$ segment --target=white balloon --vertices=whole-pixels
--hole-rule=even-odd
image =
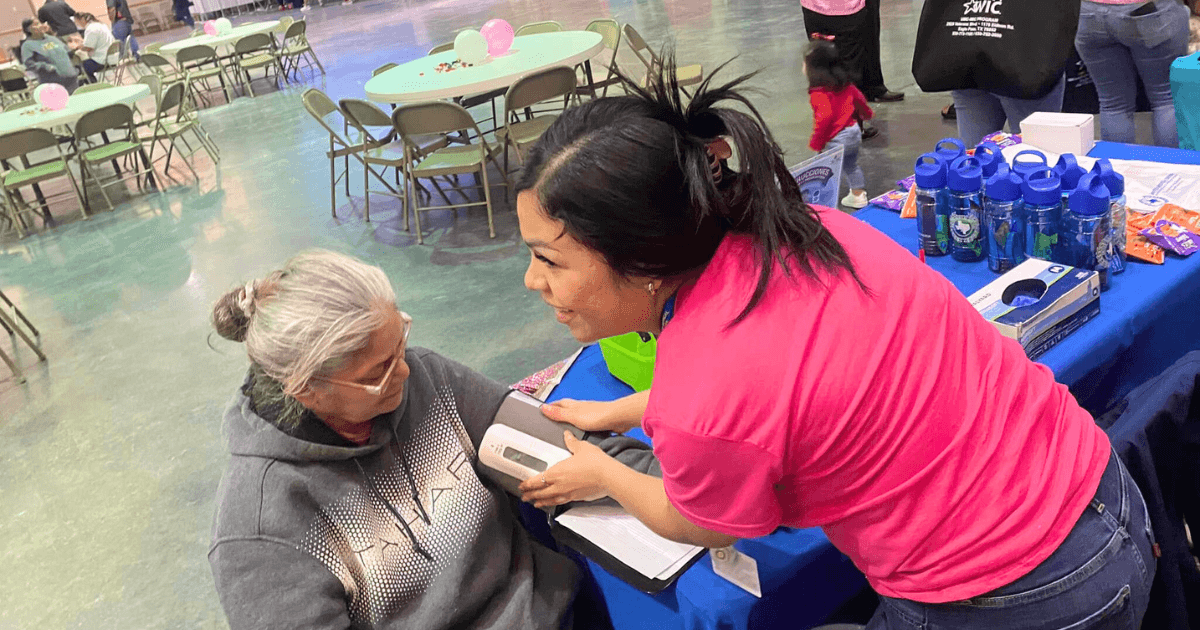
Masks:
[[[477,64],[485,60],[488,56],[488,44],[486,38],[477,30],[465,30],[457,35],[454,42],[454,51],[462,62],[469,64]]]
[[[220,18],[215,21],[215,25],[217,29],[218,33],[223,35],[229,33],[232,28],[232,25],[229,19],[225,18]]]

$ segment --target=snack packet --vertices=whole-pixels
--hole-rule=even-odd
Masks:
[[[1126,252],[1128,256],[1142,261],[1160,265],[1164,263],[1165,257],[1165,249],[1151,242],[1139,233],[1141,229],[1128,224],[1126,228],[1127,237]]]
[[[1198,236],[1176,222],[1164,219],[1156,222],[1154,226],[1140,230],[1140,234],[1146,237],[1149,241],[1181,256],[1186,256],[1197,251],[1200,247],[1197,243]]]
[[[982,138],[980,144],[988,142],[992,142],[1002,149],[1011,146],[1022,143],[1022,137],[1018,134],[1011,134],[1004,132],[995,132]]]
[[[914,187],[909,189],[908,193],[901,210],[900,217],[903,218],[917,218],[916,201],[916,189]]]
[[[893,190],[870,200],[870,203],[876,205],[895,211],[899,212],[901,209],[908,194],[901,191]]]
[[[904,191],[906,192],[912,188],[915,184],[915,175],[910,175],[904,179],[896,181],[896,185],[900,191]]]
[[[1185,229],[1194,234],[1200,234],[1200,212],[1193,212],[1173,204],[1165,204],[1154,213],[1154,224],[1161,220],[1165,220],[1173,222],[1181,226]]]

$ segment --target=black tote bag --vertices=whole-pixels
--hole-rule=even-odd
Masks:
[[[1080,11],[1080,0],[925,0],[917,34],[912,70],[917,83],[924,92],[978,88],[1003,96],[1025,99],[1040,98],[1053,89],[1062,76],[1073,50]]]

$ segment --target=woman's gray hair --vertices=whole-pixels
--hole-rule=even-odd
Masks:
[[[227,293],[214,306],[212,320],[215,330],[224,338],[245,343],[249,358],[268,377],[279,384],[283,396],[290,398],[305,390],[313,376],[324,375],[337,370],[351,354],[367,345],[370,335],[387,321],[390,307],[395,309],[395,293],[387,277],[381,269],[346,255],[326,250],[308,250],[296,255],[279,270]]]

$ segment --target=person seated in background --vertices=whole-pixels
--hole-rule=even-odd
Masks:
[[[78,86],[78,72],[71,60],[71,50],[61,39],[49,34],[50,26],[33,18],[25,18],[20,26],[26,38],[21,46],[21,61],[27,71],[31,71],[37,76],[40,83],[55,83],[63,86],[71,94]]]
[[[279,270],[228,293],[213,307],[213,325],[220,336],[244,343],[252,365],[225,413],[224,430],[232,456],[221,481],[209,558],[217,591],[232,628],[462,628],[560,629],[598,617],[574,611],[581,571],[572,560],[535,542],[520,523],[515,500],[476,474],[474,466],[483,436],[509,389],[429,350],[408,346],[412,319],[398,309],[392,285],[381,269],[340,254],[320,250],[300,253]],[[649,447],[629,437],[590,438],[630,468],[661,474]]]
[[[96,72],[117,61],[118,55],[109,56],[109,50],[115,40],[111,30],[107,25],[97,20],[93,14],[84,12],[75,14],[74,20],[83,32],[83,41],[78,50],[84,55],[82,66],[91,82],[96,82]]]

